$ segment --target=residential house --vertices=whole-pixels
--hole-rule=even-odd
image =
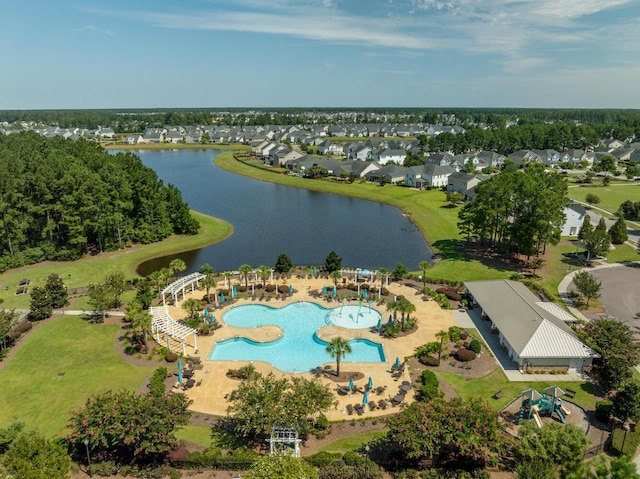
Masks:
[[[144,142],[142,135],[137,134],[139,135],[131,135],[126,137],[125,142],[126,144],[133,145],[139,144]]]
[[[563,161],[561,155],[556,150],[550,149],[539,150],[539,149],[531,150],[540,160],[546,167],[551,168],[558,168],[558,165]]]
[[[347,159],[351,159],[356,160],[365,161],[372,158],[373,149],[369,147],[364,145],[356,147],[349,151],[347,155]]]
[[[317,146],[317,150],[318,154],[323,155],[343,155],[343,145],[335,143],[328,139],[326,139],[321,143]]]
[[[531,367],[568,368],[569,371],[579,371],[591,365],[592,361],[599,356],[581,341],[576,334],[566,323],[573,319],[570,315],[553,303],[540,301],[522,282],[508,280],[466,282],[465,286],[472,305],[478,305],[483,318],[490,321],[491,329],[497,333],[500,345],[520,369]]]
[[[286,162],[290,160],[294,160],[305,156],[306,155],[299,150],[289,148],[285,146],[272,150],[267,160],[266,158],[264,163],[268,163],[272,166],[284,166]]]
[[[405,176],[407,172],[408,168],[397,165],[393,163],[389,163],[376,170],[371,171],[365,176],[368,181],[379,183],[381,181],[392,184],[397,183],[404,182]]]
[[[380,165],[384,165],[388,163],[403,164],[406,158],[406,152],[403,150],[396,150],[386,149],[381,151],[376,152],[373,156],[374,160],[380,164]]]
[[[530,150],[519,150],[512,153],[507,157],[518,167],[522,167],[532,162],[542,163],[541,158],[537,154]]]
[[[584,219],[587,214],[586,210],[582,205],[571,203],[564,207],[565,221],[561,228],[561,235],[566,236],[577,237],[578,234],[583,224]]]
[[[351,174],[358,178],[362,178],[371,173],[380,169],[380,165],[379,165],[374,162],[365,162],[354,160],[344,160],[338,167],[334,168],[333,173],[336,176],[340,176],[343,174]]]
[[[427,156],[426,161],[427,164],[431,164],[441,166],[449,166],[457,161],[456,160],[455,156],[447,152],[440,152]]]
[[[469,174],[461,171],[452,173],[448,178],[447,191],[460,193],[464,195],[465,199],[468,199],[468,193],[471,188],[473,188],[482,181],[491,175],[485,175]]]
[[[405,184],[409,186],[421,189],[427,187],[440,187],[448,185],[448,177],[455,172],[455,169],[449,166],[443,166],[432,164],[409,167],[405,175]]]

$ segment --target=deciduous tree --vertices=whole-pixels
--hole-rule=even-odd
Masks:
[[[582,271],[574,275],[573,282],[576,288],[587,300],[586,306],[589,307],[590,298],[597,298],[600,296],[601,286],[601,282],[597,281],[593,275],[586,271]]]
[[[5,454],[3,462],[7,472],[13,477],[23,479],[69,479],[70,473],[71,459],[62,446],[34,432],[20,434],[12,441]]]

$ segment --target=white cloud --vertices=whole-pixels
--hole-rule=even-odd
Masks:
[[[116,37],[115,33],[110,30],[106,29],[100,29],[93,25],[86,25],[83,27],[78,29],[78,31],[88,31],[100,33],[108,36],[115,37]]]

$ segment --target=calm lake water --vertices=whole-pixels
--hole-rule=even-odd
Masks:
[[[172,183],[179,188],[190,208],[227,221],[234,226],[234,234],[223,242],[197,250],[155,259],[142,264],[138,270],[143,276],[166,266],[173,258],[181,258],[188,264],[188,272],[197,271],[202,264],[208,263],[218,271],[235,270],[244,262],[254,266],[275,264],[279,254],[286,253],[295,264],[321,264],[333,249],[342,257],[344,266],[374,269],[381,267],[392,269],[398,261],[417,271],[419,261],[431,258],[432,252],[414,225],[404,217],[398,209],[378,203],[321,193],[264,182],[227,172],[217,167],[212,160],[218,152],[211,150],[192,150],[158,151],[142,150],[137,152],[144,164],[152,168],[165,183]]]

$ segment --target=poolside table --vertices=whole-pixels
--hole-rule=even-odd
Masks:
[[[193,377],[195,371],[186,369],[184,371],[183,369],[182,376],[185,378],[189,378]]]
[[[392,403],[397,404],[401,403],[405,398],[405,396],[401,394],[398,394],[391,399]]]
[[[408,383],[406,384],[402,384],[400,387],[401,390],[405,392],[409,392],[412,388],[412,386]]]

